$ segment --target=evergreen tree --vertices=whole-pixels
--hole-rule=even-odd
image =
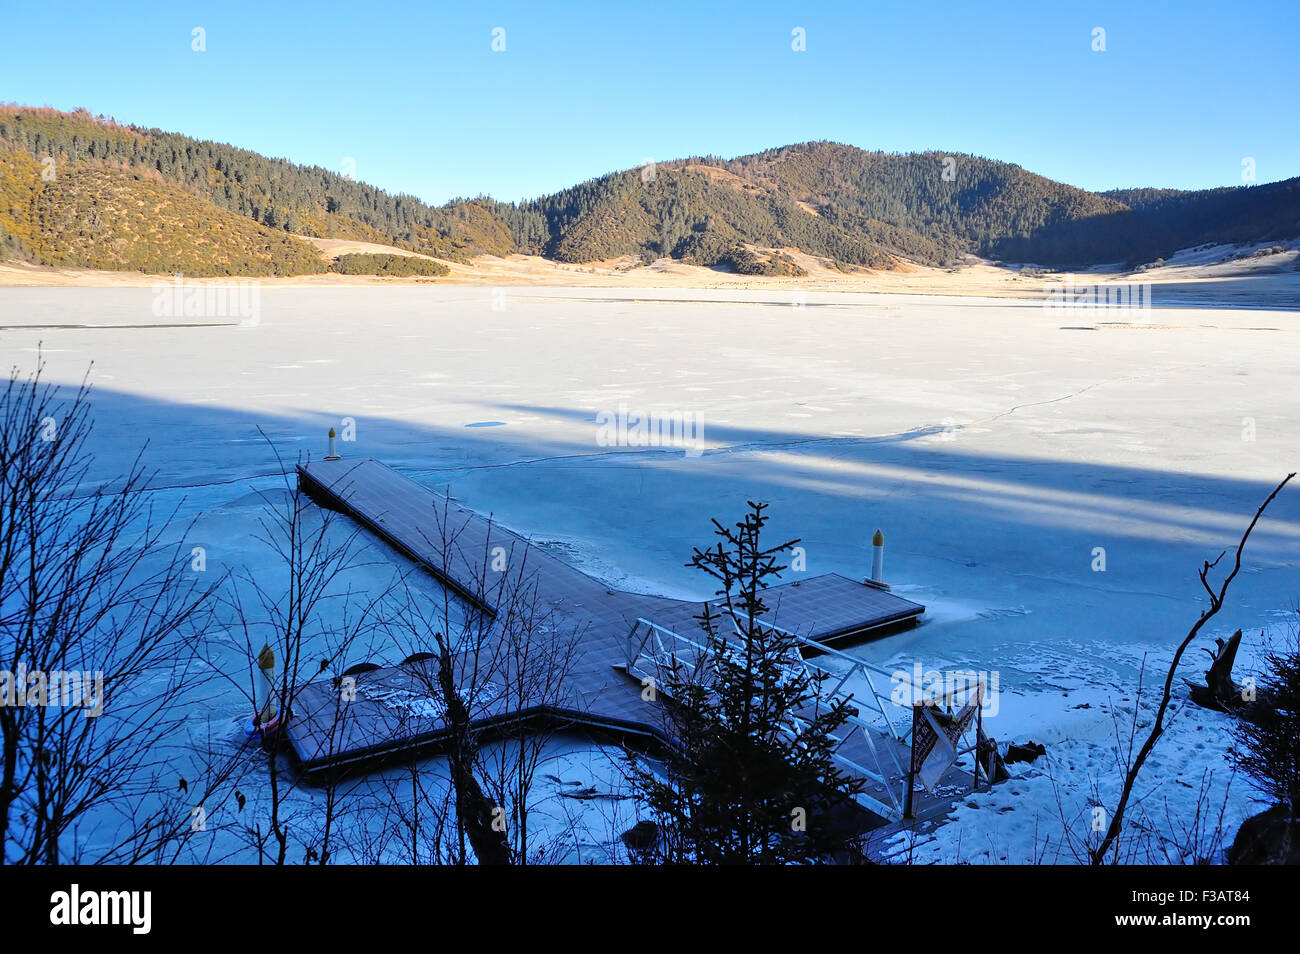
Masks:
[[[1292,645],[1284,651],[1270,651],[1265,658],[1265,670],[1257,690],[1258,701],[1248,707],[1234,727],[1234,748],[1231,754],[1232,763],[1249,777],[1254,785],[1277,805],[1285,805],[1292,820],[1300,816],[1300,639],[1294,631],[1291,636]]]
[[[835,732],[847,720],[848,704],[843,700],[828,704],[820,695],[821,681],[802,665],[797,641],[789,634],[757,621],[768,612],[761,590],[785,568],[777,562],[798,540],[766,548],[760,541],[767,505],[751,502],[749,512],[733,528],[714,521],[718,541],[713,548],[695,551],[691,564],[717,580],[720,610],[700,616],[705,650],[690,665],[679,657],[661,669],[656,689],[664,698],[665,734],[672,740],[659,775],[633,757],[630,772],[631,783],[652,812],[660,833],[656,859],[666,863],[725,864],[811,863],[829,858],[842,843],[831,823],[832,812],[863,785],[841,773],[834,762]]]

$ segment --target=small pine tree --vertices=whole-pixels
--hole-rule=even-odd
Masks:
[[[1234,748],[1231,754],[1232,763],[1250,778],[1255,787],[1277,804],[1287,806],[1292,820],[1300,816],[1300,632],[1292,630],[1290,646],[1280,651],[1270,651],[1265,658],[1265,668],[1257,692],[1258,698],[1234,727]]]
[[[660,834],[657,860],[666,863],[723,864],[811,863],[826,859],[845,843],[831,823],[832,813],[861,788],[863,782],[845,776],[832,760],[836,744],[831,735],[848,719],[847,701],[828,703],[819,697],[820,679],[801,665],[798,644],[789,634],[757,622],[767,611],[761,590],[786,567],[777,562],[798,540],[767,548],[760,543],[766,504],[750,502],[746,517],[731,529],[714,520],[718,541],[712,549],[695,550],[691,564],[719,581],[720,612],[705,611],[700,620],[705,649],[693,667],[678,662],[660,673],[659,690],[665,697],[665,734],[676,743],[667,750],[660,774],[633,759],[630,775],[634,787],[654,816]]]

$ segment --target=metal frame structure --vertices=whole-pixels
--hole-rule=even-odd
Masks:
[[[847,703],[849,715],[838,735],[834,759],[850,773],[867,780],[870,789],[853,796],[862,807],[894,823],[911,815],[915,768],[899,755],[906,748],[910,760],[915,711],[907,711],[906,725],[896,725],[889,708],[899,709],[891,700],[895,674],[844,652],[762,620],[753,620],[758,626],[784,635],[799,647],[797,664],[813,675],[819,689],[813,705]],[[711,653],[709,646],[639,616],[627,636],[625,671],[643,680],[650,679],[670,698],[661,674],[667,669],[683,666],[695,671],[701,658]],[[983,727],[977,723],[975,742],[958,749],[956,758],[975,752],[974,785],[979,785],[978,749]],[[719,608],[718,619],[730,618],[735,635],[743,635],[739,617],[750,618],[742,612]],[[964,690],[959,687],[935,699],[951,712]],[[968,697],[960,700],[964,706],[973,690],[978,700],[979,685],[964,687]],[[888,688],[882,693],[875,680],[883,677]],[[795,715],[794,723],[808,725],[807,720]],[[841,666],[832,668],[824,660],[835,660]],[[860,688],[847,692],[850,681]],[[925,704],[908,708],[929,709]],[[960,738],[970,735],[969,728]]]

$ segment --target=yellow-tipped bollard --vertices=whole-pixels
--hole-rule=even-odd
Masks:
[[[872,537],[872,562],[870,578],[872,582],[883,584],[883,569],[884,539],[881,530],[877,529]]]
[[[323,458],[326,460],[336,460],[341,458],[336,451],[336,431],[331,427],[328,434],[329,446],[328,454]]]
[[[255,725],[264,729],[273,726],[279,719],[278,707],[275,701],[274,683],[276,662],[274,651],[265,643],[257,655],[258,675],[255,684]]]

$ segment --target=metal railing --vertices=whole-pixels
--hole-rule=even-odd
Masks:
[[[867,780],[866,790],[854,796],[865,808],[894,822],[904,817],[913,769],[899,756],[910,749],[914,715],[912,707],[894,704],[892,695],[899,682],[896,674],[837,649],[756,618],[754,625],[787,637],[794,647],[789,665],[798,666],[813,677],[814,696],[801,712],[792,716],[792,731],[807,727],[819,708],[844,704],[848,715],[835,737],[835,761],[852,774]],[[658,690],[671,698],[671,680],[663,677],[667,670],[680,678],[683,670],[695,677],[714,655],[711,646],[644,618],[637,618],[628,634],[625,669],[635,677],[653,680]],[[948,712],[970,700],[969,693],[979,688],[967,686],[927,697],[931,704],[941,704]],[[734,636],[743,641],[742,619],[752,619],[742,611],[721,609],[717,620],[730,619]],[[959,757],[977,751],[978,741],[959,750]],[[909,685],[912,699],[920,698],[919,687]],[[737,640],[726,638],[729,647],[739,651]]]

